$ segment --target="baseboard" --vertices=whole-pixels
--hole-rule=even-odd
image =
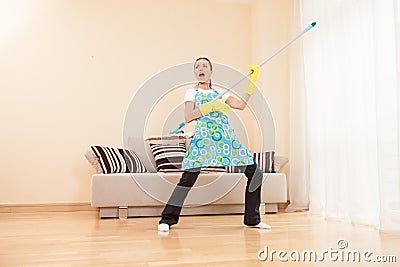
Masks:
[[[63,212],[84,211],[94,211],[98,212],[100,208],[92,207],[90,203],[61,203],[59,204],[49,203],[47,204],[16,204],[0,205],[0,213],[19,213],[42,212]],[[283,212],[289,204],[289,200],[287,203],[278,203],[278,211]]]
[[[0,213],[21,213],[42,212],[62,212],[85,211],[98,211],[98,208],[92,207],[90,203],[50,203],[46,204],[16,204],[0,205]]]

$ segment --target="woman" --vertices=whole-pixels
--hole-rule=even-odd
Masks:
[[[185,199],[189,191],[194,184],[200,172],[201,167],[211,166],[215,167],[234,166],[242,166],[247,179],[247,184],[245,194],[245,209],[244,222],[245,226],[268,229],[271,227],[261,221],[259,211],[261,188],[263,176],[262,172],[254,162],[250,153],[240,142],[237,138],[229,121],[227,116],[231,108],[242,110],[246,107],[249,97],[253,94],[260,67],[257,65],[252,65],[248,68],[253,72],[250,76],[251,81],[246,89],[246,95],[241,100],[227,94],[228,97],[215,100],[220,93],[212,87],[211,81],[212,69],[212,65],[209,59],[202,57],[196,60],[194,64],[194,71],[198,84],[193,88],[187,91],[184,99],[185,103],[185,118],[186,122],[197,120],[194,136],[188,148],[182,164],[182,169],[184,172],[162,213],[162,217],[158,226],[158,230],[164,232],[168,232],[171,226],[178,223],[180,213]]]

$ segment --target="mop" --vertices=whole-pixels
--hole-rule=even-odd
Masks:
[[[268,57],[262,61],[259,65],[261,67],[282,51],[299,38],[314,27],[315,27],[316,23],[315,21],[308,26],[301,32],[274,52]],[[222,98],[222,97],[236,86],[245,79],[249,77],[252,73],[252,71],[248,73],[228,88],[219,94],[215,99],[216,100]],[[186,125],[186,122],[181,122],[177,127],[170,132],[170,134],[176,134],[180,133],[182,128]]]

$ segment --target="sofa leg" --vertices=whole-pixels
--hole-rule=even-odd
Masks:
[[[267,203],[269,204],[265,204],[265,213],[263,214],[272,213],[277,213],[278,211],[278,204],[276,203]]]
[[[262,202],[261,201],[259,208],[260,214],[262,215],[266,213],[266,203]]]
[[[118,216],[120,220],[126,220],[128,217],[128,207],[126,206],[119,206],[118,209]]]

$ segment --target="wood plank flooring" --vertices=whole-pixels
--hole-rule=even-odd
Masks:
[[[301,253],[305,250],[315,250],[320,258],[323,251],[331,249],[341,251],[356,250],[373,252],[371,259],[378,255],[395,256],[397,262],[373,263],[374,262],[349,263],[345,261],[331,261],[326,254],[324,262],[312,262],[312,266],[400,266],[400,235],[380,233],[374,228],[334,221],[330,221],[304,213],[281,213],[270,215],[263,215],[263,220],[273,226],[272,230],[244,228],[242,224],[242,215],[199,216],[182,216],[179,224],[173,227],[167,236],[160,236],[156,229],[159,218],[154,217],[142,218],[130,218],[126,220],[112,219],[99,219],[96,211],[77,212],[0,213],[0,266],[290,266],[304,266],[303,262],[296,262],[289,258],[289,253],[294,250]],[[272,250],[285,250],[287,255],[280,257],[288,262],[279,261],[277,252],[264,261],[260,261],[257,255],[260,250],[265,250],[267,245],[269,254]],[[337,243],[341,238],[347,242],[347,248],[340,250]],[[260,253],[260,258],[265,257],[265,253]],[[297,254],[292,254],[294,260]]]

